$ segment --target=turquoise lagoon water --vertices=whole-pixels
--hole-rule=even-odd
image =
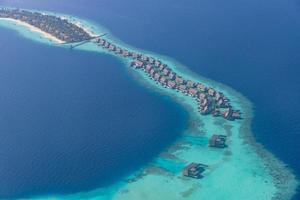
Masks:
[[[131,69],[128,65],[128,60],[119,57],[129,72],[136,81],[146,87],[156,91],[160,94],[170,96],[173,100],[182,105],[188,110],[191,118],[189,126],[175,142],[157,156],[147,165],[109,186],[93,190],[67,195],[61,195],[57,194],[33,197],[37,199],[99,199],[134,200],[147,199],[151,200],[168,199],[217,199],[261,199],[289,199],[295,192],[297,181],[289,169],[275,157],[254,141],[249,127],[253,116],[251,103],[239,93],[226,86],[195,74],[182,65],[171,58],[132,47],[122,42],[109,33],[107,39],[134,51],[142,52],[161,59],[177,72],[186,78],[202,82],[219,90],[229,97],[234,107],[242,110],[244,119],[239,121],[230,122],[223,119],[209,116],[201,116],[197,111],[197,106],[192,98],[157,85],[141,72]],[[181,172],[182,167],[191,162],[199,162],[209,165],[202,180],[196,180],[182,177]],[[229,135],[228,149],[212,149],[207,147],[208,137],[217,132]],[[55,45],[34,33],[8,22],[0,23],[5,27],[16,30],[24,36],[31,39],[51,45]],[[85,20],[81,20],[84,24],[98,34],[109,31],[99,25]],[[94,44],[90,43],[79,48],[79,50],[107,53]],[[67,16],[69,18],[79,20],[78,18]]]

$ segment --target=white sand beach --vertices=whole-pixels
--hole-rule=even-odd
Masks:
[[[63,41],[46,32],[45,32],[40,29],[29,24],[22,21],[9,18],[0,18],[0,20],[9,21],[21,26],[23,26],[29,29],[30,31],[35,32],[40,34],[45,38],[50,40],[54,42],[54,43],[61,44],[65,43],[65,41]]]
[[[66,200],[73,199],[122,200],[138,200],[143,199],[148,200],[175,199],[180,200],[184,199],[188,200],[203,199],[217,200],[221,199],[240,200],[238,199],[250,200],[254,199],[267,200],[291,199],[295,192],[299,182],[289,168],[261,145],[256,142],[251,131],[251,122],[253,118],[253,110],[251,102],[238,92],[231,88],[193,73],[188,68],[171,58],[136,48],[126,44],[109,34],[105,39],[129,51],[141,53],[160,59],[178,74],[190,80],[203,83],[220,91],[230,98],[232,105],[242,111],[244,120],[228,121],[210,116],[204,116],[197,112],[197,105],[191,97],[160,86],[153,81],[144,73],[133,69],[129,67],[130,59],[118,57],[124,64],[137,82],[149,89],[154,90],[162,95],[168,96],[185,107],[190,114],[193,126],[183,132],[176,142],[168,147],[148,164],[132,174],[109,186],[75,194],[65,195],[54,195],[30,198],[33,199],[57,199]],[[204,163],[209,166],[204,173],[204,178],[200,180],[190,179],[182,176],[181,168],[192,162]],[[68,20],[84,30],[92,36],[109,31],[99,25],[80,20],[72,16],[68,17],[57,15]],[[208,147],[207,142],[214,132],[226,134],[228,138],[228,147],[224,149],[215,149]],[[24,26],[30,30],[41,34],[46,38],[56,43],[65,42],[26,23],[17,20],[0,18],[0,20],[6,20],[14,22],[18,25]],[[106,50],[94,43],[88,43],[76,49],[108,54],[115,56],[112,52]]]

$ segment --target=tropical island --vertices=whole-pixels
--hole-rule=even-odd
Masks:
[[[131,52],[128,50],[118,46],[100,37],[94,41],[108,51],[110,51],[118,55],[132,59],[131,66],[137,69],[141,69],[151,77],[151,78],[162,86],[170,88],[191,96],[198,102],[199,108],[199,112],[204,115],[211,114],[214,116],[221,116],[229,120],[241,119],[241,114],[239,110],[235,110],[231,107],[229,99],[223,95],[223,93],[217,91],[213,88],[205,86],[203,83],[198,83],[188,80],[181,76],[176,74],[168,65],[163,63],[161,60],[138,53]],[[36,12],[30,12],[25,10],[11,9],[0,9],[0,18],[5,18],[23,22],[33,26],[65,43],[76,43],[85,41],[95,38],[82,28],[75,24],[69,22],[65,19],[59,17],[43,14]]]
[[[2,8],[0,11],[0,18],[5,18],[20,21],[26,23],[39,29],[44,32],[49,34],[59,40],[69,43],[78,42],[89,39],[92,37],[80,27],[68,22],[68,20],[57,17],[36,12],[32,12],[24,10],[14,9],[8,9]]]
[[[257,193],[252,193],[254,199],[280,199],[292,196],[297,184],[293,175],[285,168],[283,164],[255,142],[252,136],[240,132],[248,132],[249,121],[244,121],[244,118],[249,119],[249,104],[242,105],[240,99],[244,100],[243,98],[218,86],[214,86],[207,81],[198,81],[174,68],[166,60],[151,54],[146,53],[125,47],[110,39],[104,38],[104,36],[95,36],[79,23],[74,23],[64,17],[25,10],[1,8],[0,13],[0,19],[9,20],[18,23],[24,23],[55,42],[63,46],[72,45],[77,46],[89,41],[102,50],[123,59],[137,72],[143,74],[152,85],[157,85],[163,90],[169,91],[175,95],[191,100],[190,104],[196,113],[194,116],[198,121],[199,115],[205,116],[208,120],[198,126],[204,126],[207,131],[206,136],[200,135],[189,135],[162,154],[152,165],[147,167],[140,173],[133,178],[128,178],[129,185],[124,189],[111,195],[118,199],[132,199],[129,191],[147,188],[151,185],[154,189],[157,184],[161,187],[155,189],[164,189],[163,199],[173,198],[172,194],[177,198],[186,197],[191,200],[200,197],[207,199],[200,190],[205,191],[207,196],[215,192],[215,199],[219,199],[224,196],[224,190],[228,197],[234,197],[240,199],[245,199],[247,191],[239,193],[241,188],[249,186],[249,179]],[[205,177],[206,179],[198,189],[198,182],[193,182],[190,177],[198,179]],[[171,182],[177,191],[185,190],[177,194],[166,182]],[[217,194],[216,190],[221,187],[226,188]],[[241,115],[241,111],[235,108],[243,109],[243,120]],[[154,191],[149,195],[149,199],[155,195]],[[222,184],[227,181],[231,181],[227,184]],[[172,171],[176,178],[170,173]],[[102,195],[103,190],[99,189]],[[217,130],[218,134],[213,131]]]

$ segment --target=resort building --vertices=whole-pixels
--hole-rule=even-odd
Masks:
[[[210,139],[209,142],[209,146],[211,147],[224,148],[226,147],[226,143],[225,145],[227,137],[224,135],[218,135],[214,134]]]
[[[169,80],[168,79],[167,84],[168,87],[173,89],[176,88],[176,83],[173,81]]]
[[[191,163],[182,170],[182,173],[184,176],[198,179],[203,177],[202,174],[205,170],[204,165],[197,163]]]

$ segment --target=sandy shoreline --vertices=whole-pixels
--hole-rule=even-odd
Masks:
[[[78,27],[82,29],[92,37],[95,37],[99,35],[96,34],[91,30],[85,26],[79,21],[72,19],[74,20],[71,20],[68,18],[61,16],[59,16],[60,19],[67,20],[71,23],[72,23]],[[46,14],[48,13],[43,13]]]
[[[252,114],[252,107],[250,102],[244,97],[234,90],[228,87],[213,81],[197,76],[193,76],[193,74],[190,70],[186,69],[179,64],[168,58],[163,57],[162,60],[166,61],[171,63],[172,68],[179,67],[178,72],[183,74],[185,76],[189,76],[197,80],[205,81],[212,85],[216,84],[219,89],[223,92],[229,93],[241,108],[246,118],[240,123],[225,122],[234,126],[240,130],[238,131],[232,131],[234,143],[243,141],[247,144],[241,150],[250,147],[256,154],[251,154],[251,156],[259,156],[263,162],[262,166],[266,167],[269,175],[273,177],[273,183],[277,189],[273,195],[272,199],[282,199],[282,197],[289,199],[293,195],[295,188],[298,183],[295,183],[296,179],[289,169],[286,168],[283,163],[261,145],[256,142],[251,130],[250,125],[253,117]],[[164,174],[160,175],[160,178],[153,178],[153,174],[149,173],[140,179],[137,179],[137,184],[132,183],[125,187],[128,191],[140,192],[142,190],[149,192],[149,187],[155,187],[146,181],[158,181],[154,184],[160,184],[165,180],[169,180],[169,176],[172,178],[172,175],[166,176]],[[190,98],[179,95],[174,92],[166,90],[155,85],[152,81],[148,80],[148,77],[144,77],[137,75],[145,84],[152,89],[156,89],[164,94],[168,93],[173,96],[173,98],[182,103],[186,103],[187,106],[192,106],[188,109],[195,118],[199,118],[198,113],[194,111],[194,105],[189,102],[184,100]],[[21,25],[25,26],[32,31],[40,33],[48,39],[61,43],[62,41],[57,41],[58,39],[49,34],[44,32],[41,30],[26,23],[11,19],[5,19]],[[187,160],[188,151],[197,152],[192,148],[185,150],[186,147],[180,150],[176,144],[173,145],[178,149],[171,155],[182,160]],[[97,35],[93,31],[88,29],[84,24],[84,22],[78,21],[74,21],[75,24],[93,36]],[[128,199],[135,200],[134,196],[130,196],[130,192],[122,194],[117,194],[115,199]],[[204,120],[206,125],[211,124],[212,121],[206,120],[210,117],[200,117],[200,120]],[[198,149],[198,153],[203,153],[202,151],[213,154],[216,153],[202,149]],[[225,158],[233,160],[235,157],[226,156]],[[211,172],[211,177],[213,177],[217,170]],[[228,165],[231,161],[227,161],[221,164]],[[238,154],[235,148],[231,152]],[[145,53],[141,50],[133,50],[138,52]],[[128,46],[125,47],[129,49],[135,49]],[[251,169],[251,167],[247,168],[247,164],[244,169]],[[240,154],[237,156],[245,156],[245,154]],[[113,40],[110,40],[117,44],[119,43]],[[196,158],[192,157],[189,157],[190,160]],[[160,57],[160,55],[153,55],[156,57]],[[287,182],[282,182],[285,178]],[[203,186],[202,190],[207,189]],[[254,181],[259,178],[253,178]],[[233,148],[236,144],[232,144]],[[65,199],[65,197],[61,197],[61,199]],[[153,53],[149,52],[150,56]],[[242,146],[238,146],[239,149]],[[206,180],[209,180],[209,176]],[[262,184],[263,182],[257,182]],[[198,148],[199,146],[194,145]],[[179,186],[179,181],[177,182]],[[100,194],[95,194],[96,196]],[[260,172],[264,173],[265,171]]]
[[[84,26],[81,22],[77,21],[78,22],[73,23],[80,28],[81,28],[86,32],[92,37],[94,37],[98,36],[98,35],[92,32],[93,31]]]
[[[16,25],[24,26],[24,27],[29,29],[30,31],[35,32],[40,34],[45,38],[50,40],[54,42],[54,43],[61,44],[65,43],[65,41],[61,40],[54,36],[40,29],[25,22],[18,20],[10,18],[0,18],[0,20],[12,22],[18,24]],[[92,37],[94,37],[99,36],[93,32],[93,31],[86,27],[80,22],[79,21],[75,21],[73,24],[80,28],[81,28]],[[65,19],[70,20],[68,19],[63,17],[59,17],[62,19]]]
[[[40,34],[45,38],[50,40],[54,42],[54,43],[61,44],[65,43],[65,41],[63,41],[46,32],[45,32],[40,29],[29,24],[22,21],[10,18],[0,18],[0,20],[12,22],[29,29],[30,31],[35,32]]]
[[[272,196],[270,199],[275,200],[285,200],[292,199],[296,192],[299,185],[297,178],[292,172],[294,171],[289,168],[278,158],[266,149],[265,149],[263,145],[257,142],[252,132],[251,127],[252,120],[254,116],[252,112],[253,108],[251,102],[244,96],[233,89],[227,86],[225,86],[212,80],[209,80],[204,78],[206,83],[207,80],[211,84],[217,84],[218,86],[222,86],[221,92],[227,92],[231,95],[234,95],[239,106],[243,113],[243,120],[237,123],[241,123],[236,127],[239,129],[238,136],[245,146],[245,148],[250,147],[255,154],[262,160],[262,165],[273,180],[273,183],[276,188],[276,192]],[[182,95],[171,92],[170,93],[163,88],[162,88],[157,84],[152,83],[152,80],[148,77],[144,77],[137,75],[135,78],[142,84],[150,89],[156,90],[163,95],[168,95],[176,101],[184,106],[193,117],[195,119],[199,119],[199,115],[195,110],[193,106],[193,102],[189,103],[185,103],[183,99],[186,97],[180,97]],[[169,156],[173,159],[178,159],[176,152],[186,151],[186,145],[179,144],[185,140],[181,139],[178,141],[179,145],[174,144],[169,148],[175,152],[170,153],[162,152]],[[198,81],[199,75],[192,72],[187,68],[184,67],[179,69],[182,74],[187,74],[196,79],[193,79]],[[237,133],[231,133],[230,135]],[[230,125],[231,122],[227,123]]]

